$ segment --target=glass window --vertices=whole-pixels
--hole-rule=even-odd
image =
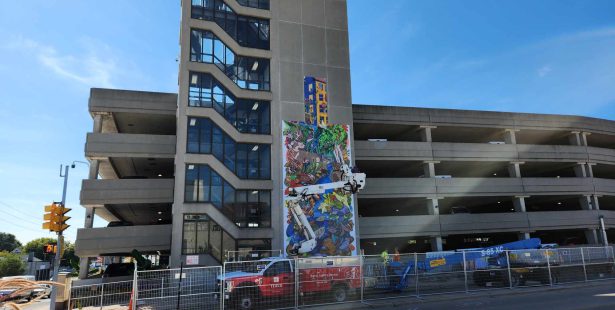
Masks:
[[[247,178],[247,171],[248,149],[248,145],[246,144],[238,144],[237,146],[236,163],[236,175],[240,178],[244,179]]]
[[[222,204],[222,179],[217,173],[212,171],[211,176],[211,198],[210,200],[213,205],[219,208],[221,208]]]
[[[232,221],[239,227],[255,228],[256,227],[270,227],[271,221],[270,217],[271,202],[270,191],[264,190],[236,190],[217,173],[211,170],[208,165],[202,165],[188,164],[186,172],[186,202],[209,202],[218,208]],[[189,190],[190,184],[190,180],[198,180],[198,195],[192,187]]]
[[[213,222],[211,222],[210,227],[210,245],[211,255],[215,257],[217,260],[222,261],[222,227],[219,225]]]
[[[192,153],[211,154],[223,163],[228,169],[236,174],[239,178],[264,179],[270,179],[270,145],[261,144],[247,144],[237,143],[210,120],[205,118],[188,118],[187,152]]]
[[[260,101],[245,99],[237,99],[224,87],[209,74],[205,73],[190,72],[190,79],[189,105],[199,107],[212,107],[239,131],[243,133],[266,134],[270,134],[270,103],[267,101]]]
[[[183,250],[184,254],[192,254],[196,253],[196,230],[197,232],[196,226],[196,222],[184,222],[183,229]]]
[[[182,254],[209,254],[221,262],[224,256],[227,251],[234,251],[236,247],[236,242],[222,227],[212,220],[207,215],[189,214],[184,215],[183,228]]]
[[[188,165],[186,170],[185,193],[185,201],[189,202],[193,202],[198,200],[197,182],[198,182],[198,171],[194,165]]]
[[[259,178],[259,145],[250,145],[248,146],[252,148],[248,151],[248,178],[251,179],[255,179]]]
[[[200,221],[195,224],[197,224],[197,228],[196,235],[197,235],[196,242],[196,253],[200,253],[199,254],[208,252],[209,238],[209,221]]]
[[[202,165],[199,168],[199,188],[198,193],[199,191],[198,201],[209,201],[210,197],[211,171],[209,167],[210,166]]]
[[[230,7],[225,4],[223,0],[208,0],[204,1],[193,1],[192,8],[192,18],[212,21],[219,25],[230,36],[242,46],[263,49],[269,49],[269,28],[264,29],[260,29],[259,25],[269,25],[269,20],[252,17],[246,17],[235,13]],[[250,19],[251,23],[255,24],[260,31],[266,31],[266,33],[261,35],[256,31],[249,32],[241,29],[244,24],[246,19]],[[260,3],[250,5],[246,2],[246,6],[264,9],[269,9],[269,1],[265,3]]]
[[[212,63],[219,67],[226,75],[240,87],[253,90],[266,91],[270,91],[270,74],[269,69],[270,63],[269,59],[244,56],[237,55],[218,38],[212,33],[208,31],[192,29],[191,34],[191,61],[207,63]],[[260,28],[260,24],[247,23],[250,30],[248,33],[258,33]],[[207,40],[213,40],[213,60],[210,56],[211,52],[209,49],[210,44]],[[208,38],[206,40],[201,38]]]

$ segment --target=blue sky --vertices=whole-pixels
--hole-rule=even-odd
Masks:
[[[573,114],[615,119],[615,1],[468,1],[348,0],[353,98],[354,103],[369,104]],[[5,147],[0,156],[0,210],[4,211],[0,219],[0,230],[16,234],[21,241],[49,235],[41,229],[42,206],[60,198],[62,181],[58,176],[59,164],[83,159],[83,149],[86,132],[91,131],[92,122],[87,112],[89,87],[105,87],[176,92],[179,13],[178,1],[159,0],[145,1],[109,0],[105,1],[53,0],[27,1],[7,1],[0,12],[0,128],[0,144]],[[79,164],[71,173],[68,195],[68,206],[74,209],[67,239],[75,239],[76,228],[83,225],[84,210],[78,205],[80,180],[87,177],[87,167]]]

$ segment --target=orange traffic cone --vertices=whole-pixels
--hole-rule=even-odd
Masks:
[[[128,310],[132,310],[133,309],[132,304],[133,304],[134,288],[131,292],[130,298],[128,306]]]

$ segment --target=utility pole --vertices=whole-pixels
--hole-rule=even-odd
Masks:
[[[52,281],[57,283],[58,279],[59,267],[61,260],[61,255],[63,251],[64,240],[63,239],[63,230],[59,230],[57,233],[57,240],[56,251],[54,260],[53,275]],[[62,174],[62,164],[60,170],[60,177],[64,177],[61,205],[63,209],[65,207],[66,199],[67,186],[69,170],[69,166],[67,164],[65,167],[64,174]],[[50,300],[50,310],[56,310],[56,303],[58,288],[55,284],[52,288],[52,292]]]

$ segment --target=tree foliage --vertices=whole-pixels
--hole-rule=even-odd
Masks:
[[[0,232],[0,252],[5,251],[10,252],[17,248],[21,247],[22,244],[16,239],[15,235],[8,233]]]
[[[22,275],[25,271],[25,264],[21,259],[20,255],[7,252],[0,252],[0,277]]]
[[[34,252],[34,256],[39,259],[48,261],[53,260],[53,254],[44,254],[44,247],[48,244],[56,244],[56,238],[39,238],[31,241],[26,244],[23,248],[22,254],[26,255],[30,253],[30,252]],[[74,269],[78,269],[79,265],[79,258],[75,254],[75,245],[65,240],[64,245],[65,249],[61,261],[60,265],[73,267]]]

